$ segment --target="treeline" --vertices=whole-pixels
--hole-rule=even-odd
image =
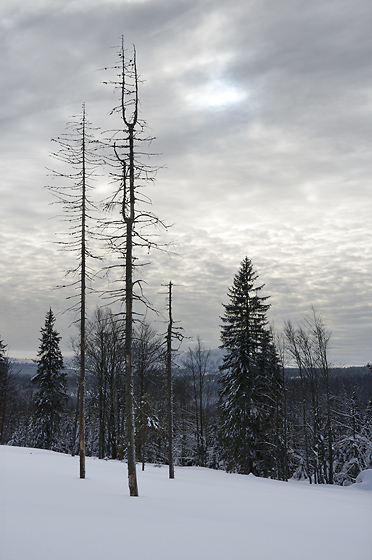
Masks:
[[[366,368],[330,369],[328,390],[321,369],[305,370],[290,368],[282,370],[281,402],[280,413],[264,434],[259,434],[250,471],[257,475],[285,479],[292,477],[305,478],[317,483],[329,482],[329,426],[327,422],[327,389],[330,397],[331,413],[333,483],[346,484],[354,481],[360,471],[372,467],[372,373]],[[222,426],[223,420],[221,405],[221,372],[222,356],[206,349],[198,339],[193,348],[173,355],[174,460],[177,465],[195,465],[243,472],[233,452],[227,457]],[[123,327],[110,310],[98,310],[88,324],[86,349],[87,361],[86,400],[86,455],[125,460],[125,360]],[[64,405],[49,441],[43,437],[37,403],[40,392],[30,376],[22,374],[6,355],[6,346],[1,343],[1,368],[0,435],[2,444],[48,448],[61,452],[75,454],[79,453],[78,420],[79,356],[69,364],[70,368],[66,371],[64,391],[68,398],[62,400]],[[137,462],[167,463],[167,392],[165,374],[164,336],[160,335],[148,324],[142,323],[135,330],[133,355],[136,440]],[[267,444],[268,448],[263,461],[261,456]]]

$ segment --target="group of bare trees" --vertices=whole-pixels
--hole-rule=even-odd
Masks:
[[[135,430],[135,409],[133,401],[133,354],[135,317],[139,314],[138,302],[146,307],[150,305],[142,289],[142,281],[136,270],[145,263],[140,261],[144,253],[160,246],[151,228],[162,226],[162,222],[149,210],[149,199],[142,193],[145,183],[153,180],[155,169],[144,162],[144,154],[143,143],[149,144],[152,139],[145,135],[146,126],[139,113],[139,84],[135,47],[128,55],[123,38],[118,51],[118,63],[105,70],[114,72],[114,79],[108,79],[105,83],[113,86],[118,93],[118,104],[109,113],[117,120],[112,128],[97,139],[87,118],[84,103],[81,117],[68,125],[68,132],[56,139],[60,148],[52,155],[64,166],[61,171],[52,170],[54,178],[63,180],[49,187],[62,205],[69,229],[67,241],[61,243],[63,248],[77,253],[78,265],[67,272],[75,277],[69,285],[78,288],[78,301],[69,307],[78,313],[77,321],[80,329],[79,350],[79,433],[80,477],[85,478],[85,423],[86,355],[87,281],[90,289],[94,289],[92,269],[88,266],[88,259],[95,256],[88,242],[89,235],[94,238],[93,248],[100,240],[110,252],[110,264],[101,266],[112,282],[103,290],[104,297],[108,298],[111,305],[118,303],[120,307],[114,320],[123,323],[123,354],[126,374],[120,378],[125,383],[125,440],[130,496],[138,496],[136,471]],[[107,212],[105,216],[91,220],[96,207],[88,197],[91,187],[91,181],[98,167],[113,187],[113,192],[107,196],[102,205]],[[111,390],[121,393],[122,388],[113,371],[110,372],[118,386],[113,390],[113,381],[108,385]],[[110,442],[115,440],[113,430],[118,430],[111,421],[109,433]],[[99,446],[101,455],[104,446],[103,441]]]
[[[302,420],[301,427],[305,456],[306,471],[311,474],[314,482],[320,482],[333,483],[333,421],[331,409],[331,399],[329,375],[329,348],[330,336],[320,315],[313,310],[312,315],[305,318],[301,325],[294,327],[290,321],[286,323],[284,331],[287,343],[288,352],[298,369],[301,389],[301,406]]]
[[[210,354],[199,338],[195,347],[177,359],[173,349],[171,359],[172,379],[169,381],[169,360],[167,339],[159,335],[147,322],[140,322],[133,332],[132,362],[133,380],[133,400],[135,411],[135,459],[145,467],[146,462],[168,463],[170,478],[174,477],[174,463],[216,466],[211,461],[211,450],[216,442],[215,420],[218,401],[217,366],[210,359]],[[126,430],[126,401],[125,324],[118,322],[110,309],[98,309],[87,326],[86,341],[86,364],[87,380],[86,403],[86,432],[87,453],[102,458],[106,457],[124,459],[127,453]],[[77,447],[76,435],[71,450]],[[170,409],[171,413],[171,438],[170,433]]]
[[[359,472],[372,466],[372,434],[371,413],[372,395],[370,390],[363,394],[362,388],[357,389],[359,379],[348,376],[342,370],[332,368],[329,359],[331,334],[327,329],[322,316],[313,309],[311,314],[305,317],[301,324],[294,326],[290,321],[285,324],[284,333],[288,358],[296,368],[296,376],[287,381],[287,421],[290,425],[289,436],[289,444],[298,476],[308,478],[309,482],[333,484],[335,482],[341,484],[353,481]]]

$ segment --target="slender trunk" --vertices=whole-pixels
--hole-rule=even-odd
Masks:
[[[129,486],[130,496],[138,496],[135,454],[135,430],[134,415],[133,392],[132,350],[133,314],[133,244],[134,210],[135,199],[134,192],[134,171],[135,167],[134,158],[134,125],[128,126],[129,132],[129,201],[130,207],[129,212],[129,216],[123,216],[126,223],[126,276],[125,280],[126,288],[125,298],[126,318],[125,341],[126,384],[126,420],[127,442],[128,482]],[[124,177],[124,182],[126,181],[126,177]]]
[[[310,471],[309,456],[308,438],[307,434],[306,415],[306,401],[304,381],[303,375],[302,368],[299,363],[299,370],[301,383],[302,401],[302,406],[303,426],[304,432],[305,454],[305,458],[307,474],[309,478],[309,482],[311,485],[312,480]]]
[[[203,372],[202,369],[199,373],[199,401],[200,423],[200,456],[201,466],[205,466],[205,451],[204,432],[203,409]]]
[[[145,452],[146,450],[145,448],[146,446],[144,441],[142,444],[142,471],[146,470],[145,469]]]
[[[287,481],[289,476],[288,461],[288,426],[287,403],[287,397],[286,382],[285,378],[284,369],[283,370],[282,378],[283,382],[283,441],[283,480]]]
[[[105,410],[106,392],[105,383],[104,362],[101,358],[101,365],[99,379],[99,400],[98,404],[99,408],[99,448],[98,450],[100,460],[104,457],[104,430]]]
[[[327,414],[328,420],[327,418],[328,424],[328,444],[329,466],[328,484],[333,484],[334,480],[333,479],[333,434],[332,426],[331,413],[331,408],[329,394],[327,396]]]
[[[327,424],[328,446],[328,454],[329,470],[328,474],[327,479],[328,484],[333,484],[333,435],[332,422],[331,401],[331,397],[329,379],[329,374],[328,365],[326,364],[324,371],[326,390],[326,398],[327,420]]]
[[[71,441],[71,456],[74,457],[75,455],[76,438],[78,421],[79,417],[80,405],[80,378],[77,387],[77,397],[75,413],[74,422],[73,433]]]
[[[166,367],[167,389],[168,411],[168,451],[169,473],[169,478],[174,480],[174,470],[173,447],[173,397],[172,374],[172,328],[173,324],[172,313],[172,283],[169,281],[169,319],[167,335]]]
[[[80,478],[85,479],[85,355],[86,349],[85,330],[86,308],[85,304],[86,284],[86,241],[85,237],[86,231],[86,179],[85,156],[85,107],[83,107],[82,149],[82,203],[81,246],[81,305],[80,309],[81,313],[80,324],[80,368],[79,403],[80,401],[79,415],[80,435],[79,442],[80,470]]]
[[[195,410],[196,435],[197,455],[198,465],[201,466],[201,440],[199,420],[200,416],[199,417],[199,413],[198,396],[197,391],[196,374],[195,367],[192,363],[193,386]]]

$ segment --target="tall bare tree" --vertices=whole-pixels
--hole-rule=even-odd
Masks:
[[[80,478],[85,478],[85,382],[86,326],[86,302],[87,280],[92,278],[91,269],[87,267],[87,258],[93,255],[87,243],[89,217],[94,205],[87,194],[92,188],[89,182],[100,162],[97,156],[98,144],[93,135],[93,128],[87,117],[84,103],[80,116],[67,124],[67,132],[52,140],[58,144],[58,150],[52,153],[53,157],[63,165],[62,171],[52,170],[54,179],[59,179],[56,183],[48,187],[57,200],[62,206],[68,226],[68,241],[60,241],[60,246],[78,255],[78,263],[76,267],[67,271],[67,276],[72,275],[79,278],[67,285],[77,289],[77,294],[67,298],[79,297],[68,310],[75,310],[79,315],[80,345],[79,351],[80,369],[78,397],[79,407],[79,438]]]
[[[172,303],[172,284],[170,281],[168,287],[169,292],[168,299],[168,311],[169,319],[166,338],[166,370],[167,392],[167,404],[168,408],[167,413],[168,441],[168,452],[169,474],[169,479],[174,479],[173,438],[173,395],[172,372],[172,338],[173,326]]]
[[[174,349],[172,345],[173,340],[177,340],[181,343],[184,337],[181,326],[176,327],[173,320],[172,303],[172,291],[173,285],[170,281],[167,286],[168,288],[168,321],[167,332],[165,338],[165,367],[167,390],[167,421],[168,443],[168,452],[169,478],[173,480],[175,476],[174,471],[173,435],[174,428],[173,389],[173,384],[172,365]]]
[[[107,82],[114,85],[119,92],[119,105],[112,110],[112,114],[118,114],[122,124],[111,137],[109,142],[113,150],[114,157],[112,159],[113,170],[111,174],[117,188],[107,204],[108,208],[118,207],[120,212],[119,218],[109,221],[106,226],[106,234],[111,246],[119,255],[119,264],[110,266],[111,271],[117,269],[122,270],[124,261],[124,287],[119,279],[119,287],[109,291],[107,295],[113,302],[121,302],[124,306],[125,338],[126,413],[126,439],[128,470],[128,480],[130,496],[138,496],[136,466],[132,352],[133,348],[133,332],[135,317],[134,302],[148,303],[142,290],[142,280],[134,275],[140,264],[138,260],[143,248],[147,253],[153,248],[158,246],[156,240],[147,228],[162,225],[159,219],[143,205],[150,201],[140,192],[144,182],[154,179],[154,168],[143,163],[142,158],[144,154],[140,146],[152,140],[144,135],[145,123],[139,117],[139,80],[137,70],[136,51],[134,46],[130,58],[126,54],[123,37],[119,52],[119,62],[114,68],[116,72],[115,80]]]

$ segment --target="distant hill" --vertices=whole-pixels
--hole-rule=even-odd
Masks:
[[[37,368],[37,364],[34,360],[28,359],[24,359],[10,358],[10,362],[12,363],[13,367],[13,371],[20,376],[27,378],[32,378],[36,374]],[[65,369],[66,369],[69,375],[75,372],[72,368],[72,362],[71,358],[64,358]]]
[[[365,375],[370,375],[372,376],[371,372],[367,366],[352,366],[348,367],[340,367],[330,368],[330,377],[339,377],[348,378],[356,376]],[[290,378],[299,377],[299,368],[286,368],[285,371],[287,377]]]
[[[371,372],[367,366],[352,366],[350,367],[343,367],[331,368],[330,372],[332,377],[344,377],[344,378],[363,375],[372,375]],[[14,371],[25,377],[31,377],[36,374],[37,364],[34,360],[28,359],[24,359],[10,358],[11,363],[14,365]],[[222,363],[223,353],[222,349],[212,349],[210,352],[210,363],[213,369],[218,369],[218,366]],[[73,367],[73,358],[64,358],[65,367],[70,375],[76,372]],[[285,372],[288,378],[293,378],[299,376],[299,372],[298,368],[286,368]],[[176,361],[181,367],[183,363],[187,358],[187,351],[180,351]]]
[[[10,360],[13,366],[13,372],[24,377],[32,377],[36,374],[37,368],[37,364],[33,360],[23,359],[17,359],[11,358]]]

